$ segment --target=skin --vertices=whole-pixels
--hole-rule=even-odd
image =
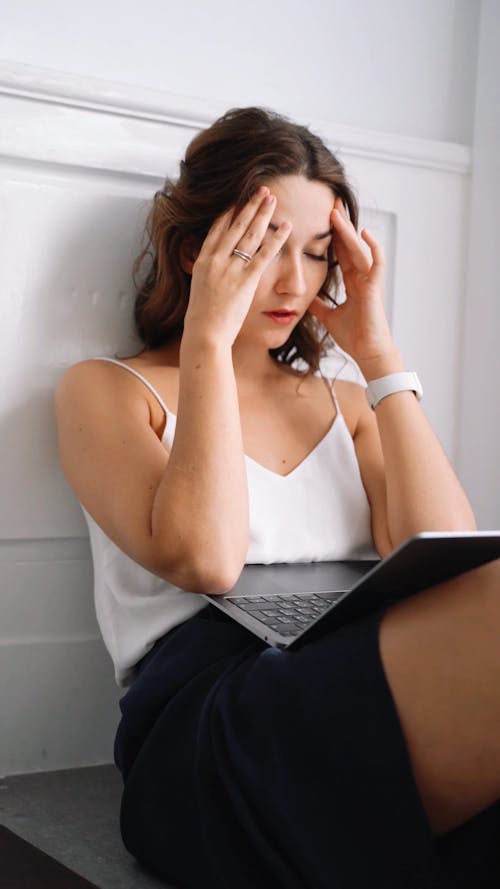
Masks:
[[[248,544],[248,499],[244,453],[284,476],[308,455],[336,419],[331,397],[321,378],[300,380],[275,364],[267,351],[287,341],[291,327],[278,325],[263,313],[284,307],[296,310],[295,324],[307,310],[315,314],[342,348],[356,359],[367,381],[405,368],[403,360],[393,342],[383,306],[383,249],[366,229],[359,238],[342,205],[325,184],[290,175],[266,183],[235,218],[232,207],[214,222],[198,255],[190,255],[188,242],[182,247],[181,262],[193,279],[182,341],[153,352],[145,351],[127,361],[149,379],[178,418],[172,451],[168,454],[160,441],[166,420],[155,398],[132,375],[104,362],[83,362],[66,372],[55,394],[62,467],[77,496],[112,540],[139,563],[181,588],[196,592],[222,592],[233,585],[244,563]],[[500,567],[498,562],[438,586],[390,609],[382,621],[380,643],[382,660],[401,721],[420,794],[436,835],[459,825],[497,799],[500,793],[500,655],[498,643]],[[475,521],[469,503],[417,400],[410,391],[391,395],[371,412],[361,387],[341,381],[334,386],[354,444],[371,510],[374,542],[381,556],[420,530],[475,529]],[[317,296],[326,275],[324,257],[329,239],[315,240],[315,234],[330,231],[348,295],[345,305],[329,310]],[[235,247],[253,256],[249,264],[231,253]]]

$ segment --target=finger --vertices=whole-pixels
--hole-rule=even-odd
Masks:
[[[331,218],[338,236],[337,240],[345,249],[345,262],[349,261],[357,270],[365,273],[369,272],[371,265],[370,261],[361,245],[355,229],[351,222],[346,219],[338,209],[334,209],[331,214]],[[344,266],[340,255],[338,255],[339,260]],[[337,254],[339,253],[337,247]]]
[[[325,326],[327,321],[328,316],[334,309],[329,308],[325,303],[320,297],[316,296],[311,303],[309,307],[308,311],[312,314]]]
[[[272,260],[278,253],[290,234],[292,227],[290,222],[284,220],[275,231],[270,231],[268,237],[263,241],[262,245],[254,256],[251,263],[249,263],[247,267],[250,274],[260,277]]]
[[[370,272],[370,278],[375,281],[379,281],[384,274],[385,266],[385,256],[381,245],[369,231],[365,228],[361,231],[361,236],[368,245],[372,255],[372,264]]]
[[[257,214],[263,203],[269,195],[269,189],[263,185],[253,195],[232,221],[227,229],[222,235],[219,242],[219,249],[226,251],[229,256],[232,251],[239,243]],[[270,204],[266,203],[266,208],[262,210],[270,216],[274,209],[274,205],[270,211]]]
[[[352,267],[352,263],[350,253],[346,246],[343,242],[342,239],[336,231],[333,232],[332,242],[333,252],[335,257],[338,261],[343,272],[349,271]]]
[[[213,252],[220,243],[222,237],[230,228],[235,209],[234,204],[217,217],[210,228],[201,248],[205,252]],[[251,205],[258,207],[262,201],[269,193],[269,189],[265,186],[261,186],[252,196],[245,206],[244,210]],[[241,212],[237,217],[241,215]]]
[[[344,241],[341,234],[336,228],[336,219],[332,214],[331,218],[332,222],[332,245],[335,258],[337,259],[343,273],[350,271],[353,267],[353,263],[349,246]]]
[[[276,197],[271,194],[264,198],[251,222],[245,232],[237,243],[237,247],[251,255],[254,256],[261,246],[269,228],[272,216],[276,207]]]
[[[334,203],[334,209],[337,209],[345,220],[349,222],[349,217],[345,206],[342,200],[339,196],[336,196]]]
[[[230,207],[216,218],[210,227],[200,249],[200,256],[213,252],[219,242],[222,235],[227,229],[229,227],[230,221],[234,208]]]

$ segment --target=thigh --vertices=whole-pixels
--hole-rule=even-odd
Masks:
[[[435,833],[442,834],[459,826],[498,800],[500,790],[500,560],[439,585],[388,610],[382,622],[380,644],[383,664],[397,707],[420,794]]]
[[[166,880],[193,888],[234,889],[351,889],[362,885],[375,889],[428,889],[434,852],[432,832],[421,803],[392,696],[380,660],[378,640],[380,615],[376,615],[289,653],[267,647],[227,619],[211,622],[197,616],[189,621],[154,654],[124,702],[119,755],[127,748],[122,817],[123,838],[130,851]]]

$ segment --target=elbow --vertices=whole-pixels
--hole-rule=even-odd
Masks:
[[[221,595],[232,589],[238,580],[245,562],[248,548],[248,538],[242,534],[229,540],[207,539],[202,541],[194,535],[174,535],[171,530],[167,547],[164,539],[152,538],[152,551],[156,565],[155,573],[170,583],[187,592],[209,595]]]
[[[204,573],[196,577],[190,587],[190,591],[201,594],[210,595],[222,595],[230,591],[235,585],[239,577],[241,572],[223,572],[218,572]]]
[[[236,583],[242,571],[244,561],[236,563],[234,558],[226,561],[213,559],[206,561],[199,558],[187,557],[174,564],[163,565],[159,573],[164,579],[187,592],[209,595],[222,595],[232,589]]]
[[[235,585],[241,573],[242,565],[237,568],[230,566],[215,566],[217,565],[203,566],[194,566],[182,584],[182,589],[195,593],[209,595],[221,595],[230,591]]]

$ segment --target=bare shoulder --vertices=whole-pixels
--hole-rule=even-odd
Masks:
[[[334,389],[337,396],[341,413],[352,436],[356,434],[360,420],[365,414],[367,408],[369,407],[366,398],[365,389],[364,385],[355,382],[344,380],[336,380],[334,383]]]
[[[57,386],[56,393],[57,397],[63,397],[69,393],[73,393],[81,388],[85,390],[95,383],[99,384],[112,379],[117,379],[120,372],[119,368],[111,362],[102,360],[87,359],[79,362],[69,367],[61,377]]]
[[[163,577],[164,552],[151,538],[151,521],[154,499],[170,456],[151,425],[148,389],[132,374],[110,362],[87,360],[74,365],[66,371],[58,384],[55,397],[60,464],[65,477],[80,502],[107,536],[133,559]]]
[[[101,422],[104,414],[109,417],[126,406],[133,411],[146,416],[147,401],[144,396],[143,388],[133,376],[111,362],[88,359],[79,362],[67,369],[59,381],[55,393],[55,405],[58,418],[77,411],[88,412]]]
[[[141,429],[146,430],[150,428],[150,408],[139,383],[133,388],[133,376],[110,362],[96,361],[90,359],[78,363],[69,368],[60,379],[55,392],[55,406],[60,460],[66,477],[80,495],[84,492],[80,485],[86,462],[91,461],[96,470],[100,462],[111,463],[111,453],[118,447],[118,443],[136,436]]]
[[[69,367],[63,374],[58,383],[56,390],[56,402],[64,401],[67,398],[76,394],[81,390],[83,393],[87,393],[94,384],[98,385],[110,379],[116,367],[109,362],[87,359],[79,362]]]

